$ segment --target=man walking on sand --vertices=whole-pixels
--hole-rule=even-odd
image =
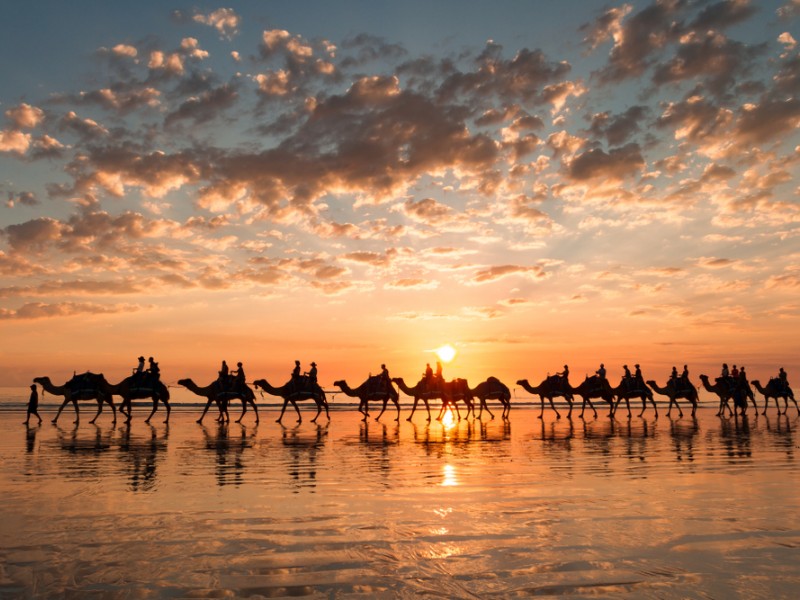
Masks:
[[[38,412],[38,394],[37,387],[34,383],[30,386],[31,392],[27,408],[27,417],[24,423],[26,426],[30,424],[29,423],[31,415],[35,415],[41,425],[42,420]]]

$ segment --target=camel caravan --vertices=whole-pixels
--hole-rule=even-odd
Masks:
[[[283,402],[277,422],[281,424],[289,404],[295,409],[298,424],[303,421],[298,402],[311,400],[318,410],[311,422],[316,423],[323,411],[330,422],[327,395],[339,393],[359,400],[358,411],[368,420],[370,402],[382,404],[376,420],[380,420],[391,402],[395,410],[395,422],[400,420],[400,392],[414,399],[407,421],[411,421],[421,401],[427,414],[427,422],[432,420],[430,400],[438,401],[440,410],[436,419],[441,421],[448,410],[458,419],[481,419],[485,410],[492,420],[496,415],[489,409],[488,401],[500,402],[502,420],[509,420],[512,391],[496,377],[490,377],[473,388],[463,377],[445,381],[440,362],[434,372],[429,363],[417,384],[409,386],[402,377],[391,378],[384,363],[378,375],[371,375],[354,389],[344,380],[336,380],[333,385],[339,390],[326,392],[317,382],[317,365],[312,361],[309,371],[301,372],[300,361],[296,361],[288,382],[280,386],[273,386],[265,379],[256,379],[251,383],[261,394],[281,398]],[[599,416],[594,401],[603,400],[611,419],[615,416],[621,402],[625,402],[628,418],[632,417],[630,401],[641,401],[640,418],[651,405],[654,415],[659,418],[655,395],[668,397],[667,417],[671,416],[673,408],[683,417],[680,401],[690,405],[692,418],[696,414],[699,398],[698,387],[690,380],[687,365],[679,375],[676,366],[663,387],[652,380],[645,381],[638,363],[633,374],[626,364],[619,385],[613,386],[606,376],[605,366],[601,364],[599,369],[576,386],[570,384],[568,364],[561,372],[548,376],[537,385],[531,385],[527,379],[517,380],[517,386],[540,399],[539,418],[543,418],[546,400],[558,419],[562,417],[553,400],[560,398],[568,405],[567,418],[571,418],[578,396],[581,400],[579,419],[583,417],[588,405],[594,417]],[[149,423],[162,403],[166,410],[165,424],[169,422],[171,410],[169,387],[161,381],[159,365],[151,357],[146,368],[144,357],[139,357],[139,363],[130,376],[115,384],[108,382],[103,375],[89,372],[75,375],[62,385],[54,385],[48,377],[37,377],[32,380],[46,392],[64,398],[52,422],[56,424],[65,407],[71,403],[75,411],[75,423],[79,422],[79,401],[95,401],[98,410],[90,422],[94,424],[107,404],[111,410],[114,425],[119,411],[126,423],[132,422],[133,400],[152,400],[152,410],[144,423]],[[789,401],[793,402],[799,416],[800,410],[783,368],[764,386],[757,380],[748,381],[744,367],[731,370],[723,363],[721,375],[712,381],[705,373],[699,376],[703,389],[719,398],[718,416],[745,415],[750,401],[758,415],[758,408],[753,388],[765,398],[762,414],[766,414],[771,398],[780,414],[787,414]],[[204,387],[190,379],[179,379],[177,383],[207,401],[198,421],[201,425],[212,404],[218,409],[217,421],[227,423],[230,419],[228,408],[231,402],[241,401],[242,411],[236,422],[240,424],[251,406],[257,424],[259,417],[255,391],[247,382],[242,362],[232,372],[224,360],[216,378]],[[122,398],[117,406],[114,395]],[[31,405],[36,393],[34,384]]]

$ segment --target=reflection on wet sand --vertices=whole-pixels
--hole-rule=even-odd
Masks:
[[[510,421],[459,419],[425,422],[362,422],[358,412],[336,411],[332,423],[280,427],[268,413],[258,427],[233,424],[196,425],[193,414],[175,410],[168,426],[143,424],[20,428],[18,415],[0,415],[0,451],[0,484],[5,500],[0,527],[0,597],[111,596],[115,597],[438,596],[461,598],[539,595],[659,597],[791,597],[797,586],[796,548],[800,546],[798,432],[798,416],[719,417],[704,409],[697,416],[577,419],[536,418],[537,410],[517,410]]]

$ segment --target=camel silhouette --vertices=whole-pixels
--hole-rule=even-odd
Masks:
[[[130,423],[132,416],[132,400],[150,398],[153,403],[153,409],[144,423],[148,424],[158,408],[159,402],[163,402],[167,411],[167,415],[164,423],[168,423],[170,417],[171,409],[169,402],[170,394],[166,385],[160,381],[154,381],[146,374],[130,375],[116,384],[109,384],[109,392],[113,395],[118,395],[123,398],[119,408],[120,413],[126,416],[126,422]]]
[[[99,409],[90,423],[94,423],[102,412],[104,403],[111,405],[113,416],[113,423],[116,424],[116,408],[109,390],[109,385],[102,374],[87,372],[76,376],[59,386],[54,385],[47,376],[33,378],[34,382],[42,386],[43,390],[55,396],[64,396],[63,401],[51,423],[56,424],[63,410],[68,403],[72,403],[74,407],[76,416],[74,423],[79,423],[79,413],[78,400],[95,400]]]
[[[369,410],[368,405],[369,401],[382,401],[383,405],[382,409],[375,421],[379,421],[386,410],[388,402],[391,400],[397,409],[397,416],[394,420],[399,421],[400,417],[399,394],[395,388],[380,375],[370,376],[370,377],[355,389],[349,387],[345,380],[341,380],[335,381],[333,385],[340,388],[345,395],[352,397],[359,398],[360,401],[358,410],[365,416],[362,420],[366,421],[369,416]]]
[[[681,417],[683,416],[683,412],[677,402],[678,398],[687,399],[692,405],[691,417],[695,417],[698,400],[698,392],[694,385],[687,381],[684,385],[676,385],[675,381],[670,379],[664,387],[659,386],[655,381],[649,379],[646,383],[657,393],[669,397],[669,406],[667,416],[670,416],[673,404],[678,410]]]
[[[427,421],[431,421],[431,416],[429,404],[430,399],[441,399],[442,403],[437,421],[441,419],[447,407],[451,405],[455,408],[459,421],[461,416],[456,402],[460,400],[466,402],[468,409],[467,416],[473,409],[468,393],[468,385],[465,379],[458,379],[447,382],[439,380],[437,385],[428,386],[428,380],[424,376],[413,388],[407,385],[402,377],[392,378],[392,380],[404,394],[414,398],[411,415],[406,420],[411,421],[421,399],[424,404],[428,415]]]
[[[265,379],[259,379],[252,382],[256,387],[271,395],[283,398],[283,404],[280,415],[276,422],[281,423],[287,406],[291,402],[297,413],[297,423],[302,423],[302,417],[297,405],[297,401],[313,400],[317,407],[317,413],[311,422],[315,423],[319,417],[323,408],[329,421],[330,419],[328,405],[325,393],[319,385],[303,377],[291,380],[280,387],[274,387]]]
[[[592,402],[592,398],[600,398],[609,403],[609,417],[613,417],[614,413],[614,394],[609,382],[605,379],[597,375],[590,376],[592,377],[587,376],[583,382],[576,387],[570,387],[571,393],[579,395],[583,398],[581,410],[579,417],[582,418],[584,414],[586,403],[588,402],[590,407],[593,411],[595,417],[597,417],[597,412]]]
[[[469,389],[470,395],[478,399],[480,403],[480,411],[476,418],[481,419],[482,413],[485,409],[490,415],[493,420],[494,416],[487,404],[487,399],[498,400],[502,406],[502,420],[508,420],[510,411],[510,404],[511,394],[509,388],[495,377],[491,376],[484,381],[480,383],[474,388]]]
[[[531,386],[527,379],[518,380],[516,384],[521,386],[529,393],[535,395],[539,395],[541,403],[541,411],[538,418],[543,418],[544,406],[544,398],[548,399],[551,407],[554,411],[560,420],[561,416],[553,402],[553,397],[564,397],[569,404],[569,410],[567,418],[571,418],[574,397],[571,390],[571,386],[563,381],[562,377],[556,375],[549,376],[537,386]]]
[[[628,417],[631,418],[630,399],[639,398],[642,402],[642,409],[638,416],[641,417],[646,410],[648,399],[653,406],[655,413],[655,417],[658,418],[658,412],[652,391],[648,388],[640,378],[631,377],[629,378],[623,377],[620,383],[616,388],[612,388],[612,392],[617,398],[612,412],[615,414],[621,400],[625,400],[628,412]]]
[[[245,385],[244,389],[238,389],[232,384],[230,389],[224,388],[217,379],[208,385],[203,387],[198,386],[191,378],[178,380],[178,384],[183,386],[199,396],[207,398],[207,402],[202,414],[196,422],[201,424],[212,402],[216,403],[220,412],[219,420],[229,421],[228,406],[228,402],[232,399],[240,399],[242,402],[242,414],[235,422],[240,424],[247,410],[247,405],[250,404],[255,412],[256,424],[259,424],[259,416],[257,407],[255,401],[255,395],[252,389]]]
[[[789,386],[783,386],[780,380],[772,377],[764,388],[758,380],[752,380],[751,382],[758,392],[765,397],[765,402],[763,414],[765,414],[769,403],[769,398],[774,398],[778,413],[781,414],[778,401],[780,398],[784,399],[785,407],[783,413],[784,415],[788,410],[788,400],[792,400],[800,416],[800,408],[794,397],[793,392]]]

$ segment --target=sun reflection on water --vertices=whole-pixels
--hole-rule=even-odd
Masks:
[[[447,433],[455,427],[457,423],[452,409],[448,407],[441,419],[442,425]]]
[[[454,466],[449,464],[445,464],[442,468],[443,472],[442,486],[457,486],[459,483],[457,478],[456,471]]]

